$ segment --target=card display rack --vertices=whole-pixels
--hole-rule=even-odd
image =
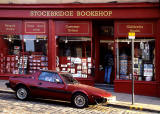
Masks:
[[[74,57],[58,57],[57,66],[57,70],[58,70],[62,72],[67,72],[72,74],[74,78],[75,77],[82,78],[86,78],[91,75],[91,68],[92,66],[91,61],[91,57],[86,58]]]
[[[48,57],[43,55],[25,55],[21,56],[13,55],[8,55],[6,56],[2,53],[0,53],[0,74],[5,74],[3,73],[12,74],[21,74],[25,73],[23,74],[33,73],[37,70],[41,70],[40,69],[44,70],[48,70]]]

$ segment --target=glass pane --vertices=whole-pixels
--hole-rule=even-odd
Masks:
[[[40,69],[47,70],[48,68],[48,59],[47,55],[48,51],[47,40],[47,36],[45,35],[24,35],[24,56],[26,57],[27,61],[27,63],[23,63],[28,65],[25,67],[26,73],[31,73],[35,72],[35,71]]]
[[[57,56],[58,54],[57,61],[57,70],[59,70],[63,72],[68,72],[72,73],[74,77],[81,77],[86,78],[88,77],[86,76],[91,74],[91,38],[87,37],[58,37],[57,40]]]
[[[23,72],[23,70],[22,70],[24,66],[23,67],[22,61],[21,59],[23,55],[22,52],[22,35],[0,35],[0,73],[3,74],[5,73],[10,74],[22,74]]]
[[[39,77],[39,80],[52,82],[54,83],[58,83],[56,81],[57,78],[59,81],[59,83],[62,83],[62,80],[57,73],[47,72],[42,72]]]
[[[135,39],[134,42],[134,74],[135,80],[144,81],[151,81],[155,80],[155,68],[154,70],[155,62],[155,40],[153,39],[148,39],[143,38],[139,39]],[[132,47],[131,42],[131,40],[125,39],[117,39],[116,47],[118,48],[116,49],[117,55],[117,79],[128,80],[132,79],[131,78],[132,69],[132,65],[131,56],[132,56],[131,51]]]
[[[19,35],[1,35],[0,38],[0,73],[3,74],[5,73],[10,74],[25,74],[32,73],[39,69],[47,70],[48,68],[48,59],[47,55],[48,51],[47,44],[47,36],[45,35],[23,35],[25,36]]]

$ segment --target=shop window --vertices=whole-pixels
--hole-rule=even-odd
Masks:
[[[155,40],[153,39],[144,38],[134,39],[134,74],[135,80],[142,81],[154,81],[155,79],[155,44]],[[129,80],[133,78],[131,76],[132,72],[132,59],[131,61],[132,56],[131,49],[132,49],[131,40],[125,39],[117,39],[117,48],[116,52],[117,58],[117,79],[124,80]]]
[[[91,74],[91,38],[89,37],[58,37],[57,40],[57,70],[59,70],[63,72],[68,72],[72,73],[74,77],[80,77],[87,78],[87,76]]]
[[[35,72],[35,70],[40,69],[47,69],[48,64],[47,53],[47,36],[41,35],[40,36],[36,35],[1,35],[0,38],[0,73],[3,74],[26,74]]]
[[[22,56],[22,35],[1,35],[0,38],[0,72],[1,74],[5,73],[10,74],[18,74],[20,73],[19,69],[20,69],[21,66],[22,68],[22,64],[20,64],[19,57]]]
[[[47,55],[48,51],[47,40],[47,36],[45,35],[24,35],[24,56],[25,56],[27,60],[25,60],[29,62],[27,63],[23,63],[28,65],[27,66],[26,68],[25,66],[27,73],[31,73],[35,72],[35,71],[40,69],[47,70],[48,68],[48,59]]]

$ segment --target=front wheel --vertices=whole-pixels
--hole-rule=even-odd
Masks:
[[[16,91],[16,97],[21,100],[26,100],[28,97],[29,93],[27,89],[28,88],[22,87],[18,87],[18,89]]]
[[[88,99],[86,95],[81,93],[78,93],[74,95],[72,99],[72,103],[75,107],[79,108],[83,108],[88,106]]]

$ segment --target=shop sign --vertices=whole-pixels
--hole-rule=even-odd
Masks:
[[[22,21],[16,20],[0,20],[0,34],[2,35],[5,34],[10,35],[14,34],[12,35],[17,34],[22,34],[22,27],[21,29],[22,25]]]
[[[56,28],[55,32],[56,30],[56,35],[63,36],[71,36],[69,35],[76,36],[90,36],[91,34],[91,23],[88,21],[56,21]]]
[[[131,39],[135,39],[135,33],[129,32],[128,34],[128,38]]]
[[[140,23],[133,22],[129,23],[125,22],[127,23],[118,23],[116,24],[117,30],[116,28],[117,32],[116,30],[117,34],[115,35],[122,36],[128,36],[128,33],[136,33],[136,36],[153,36],[154,34],[154,23],[150,22],[146,22],[142,23],[138,22]]]
[[[35,17],[108,17],[112,16],[112,10],[76,10],[78,11],[70,10],[42,10],[44,11],[37,10],[33,10],[31,11],[30,12],[30,16]]]
[[[44,21],[25,21],[24,24],[24,34],[46,34],[47,32],[46,26],[46,22]]]

